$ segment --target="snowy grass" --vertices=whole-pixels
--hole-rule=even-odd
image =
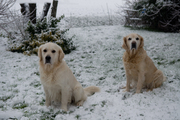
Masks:
[[[46,108],[44,104],[45,102],[45,95],[40,81],[38,69],[38,56],[24,56],[23,54],[13,53],[5,50],[5,46],[7,42],[7,38],[0,37],[0,106],[0,119],[16,119],[27,120],[35,119],[46,120],[44,119],[57,120],[72,120],[76,119],[87,120],[115,120],[119,119],[138,120],[142,119],[149,120],[178,120],[180,117],[180,71],[180,40],[179,42],[180,34],[153,32],[138,30],[130,30],[129,28],[125,28],[121,26],[101,26],[97,27],[71,28],[68,34],[70,36],[75,35],[77,36],[73,39],[74,44],[78,46],[76,50],[65,56],[65,60],[73,72],[77,79],[84,87],[92,85],[100,86],[101,92],[89,97],[82,107],[77,107],[70,104],[68,113],[60,111],[59,107],[54,108],[52,107]],[[145,43],[144,47],[150,57],[151,57],[158,69],[162,70],[167,77],[167,80],[161,87],[149,92],[143,89],[143,93],[133,95],[133,90],[129,93],[124,93],[120,87],[125,86],[126,81],[125,72],[123,66],[122,58],[124,50],[121,48],[123,36],[125,36],[130,33],[137,33],[144,37]]]
[[[61,25],[60,25],[62,28],[62,25],[66,28],[83,27],[98,26],[113,25],[125,24],[124,23],[124,17],[122,17],[119,15],[105,15],[101,16],[85,16],[81,17],[77,16],[72,16],[66,17],[61,21]]]

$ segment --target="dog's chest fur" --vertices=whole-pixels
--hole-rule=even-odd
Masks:
[[[132,63],[134,62],[124,62],[124,65],[127,73],[132,76],[135,77],[137,77],[139,70],[139,66],[137,66],[137,64]]]
[[[130,75],[134,77],[137,77],[139,72],[141,69],[142,63],[143,63],[145,62],[141,62],[145,59],[145,55],[141,55],[146,53],[143,53],[137,54],[133,56],[128,56],[130,55],[126,52],[125,51],[123,58],[124,66],[126,70],[126,72]]]
[[[54,87],[56,85],[57,81],[55,80],[57,80],[57,76],[56,71],[59,69],[55,70],[52,71],[48,72],[47,72],[41,69],[40,71],[41,83],[47,87]]]
[[[61,89],[62,89],[60,85],[57,80],[57,77],[56,72],[51,72],[47,74],[44,74],[41,70],[40,76],[41,74],[40,78],[41,76],[41,82],[45,88],[49,95],[49,96],[53,101],[58,102],[60,101],[61,97]]]

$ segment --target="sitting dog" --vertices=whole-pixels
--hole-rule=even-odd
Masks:
[[[126,74],[127,83],[126,84],[126,90],[124,90],[129,92],[131,88],[136,88],[136,93],[140,93],[142,89],[143,88],[147,88],[147,90],[153,90],[153,88],[156,88],[161,86],[162,84],[166,79],[161,71],[157,69],[150,57],[149,58],[146,52],[143,48],[144,44],[144,40],[143,39],[140,35],[136,34],[130,34],[123,38],[123,43],[122,47],[126,50],[124,53],[123,57],[123,61]]]
[[[56,102],[61,103],[61,108],[65,111],[67,111],[67,105],[73,101],[78,106],[82,106],[87,97],[95,93],[95,92],[99,92],[101,90],[99,88],[95,86],[91,86],[83,89],[81,85],[76,79],[72,72],[63,59],[64,57],[64,53],[61,48],[57,44],[51,43],[47,43],[45,44],[40,46],[38,50],[39,62],[40,79],[44,89],[46,97],[46,101],[45,103],[47,107],[51,105],[52,102]]]

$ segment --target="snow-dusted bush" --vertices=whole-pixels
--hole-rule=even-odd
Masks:
[[[9,50],[13,52],[18,52],[23,53],[29,55],[33,54],[37,54],[38,47],[42,44],[46,43],[47,42],[54,42],[59,45],[61,46],[65,53],[69,53],[76,48],[73,44],[72,39],[73,38],[67,38],[64,34],[70,29],[60,30],[58,24],[64,17],[64,15],[58,18],[51,18],[48,21],[45,17],[43,21],[42,20],[42,19],[37,22],[36,24],[32,24],[31,22],[27,22],[30,20],[28,18],[30,17],[31,13],[20,15],[19,15],[17,11],[11,11],[10,9],[12,6],[16,1],[17,0],[1,0],[0,3],[0,28],[5,31],[6,35],[9,39]]]
[[[52,18],[49,20],[45,19],[42,21],[39,20],[36,24],[31,24],[33,23],[29,22],[25,30],[27,33],[28,37],[29,38],[24,40],[18,39],[14,40],[13,43],[11,43],[10,51],[15,52],[23,53],[27,55],[36,54],[37,54],[38,48],[39,46],[48,42],[53,42],[57,44],[62,47],[63,51],[67,54],[71,52],[73,49],[74,51],[76,47],[73,45],[72,38],[67,38],[65,35],[65,33],[70,29],[61,30],[59,29],[58,24],[64,17],[65,16],[62,16],[58,18]]]
[[[180,28],[179,18],[180,16],[179,12],[180,10],[180,4],[179,0],[149,0],[143,1],[145,0],[140,0],[134,4],[134,9],[140,10],[141,14],[141,16],[144,22],[149,25],[149,27],[157,29],[168,32],[179,32]]]

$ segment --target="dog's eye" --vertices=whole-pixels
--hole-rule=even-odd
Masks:
[[[47,52],[47,50],[45,49],[42,51]]]
[[[131,38],[128,38],[128,40],[131,40]]]
[[[52,49],[52,53],[55,53],[57,51],[53,50]]]
[[[136,38],[136,40],[139,40],[139,38]]]

